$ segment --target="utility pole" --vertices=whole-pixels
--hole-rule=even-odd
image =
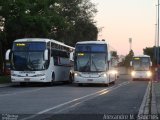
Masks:
[[[158,16],[157,25],[157,67],[159,64],[159,0],[158,1],[158,8],[157,15],[158,13],[157,18]]]
[[[156,64],[157,62],[157,41],[158,43],[157,38],[157,9],[158,5],[156,5],[156,18],[155,31],[155,43],[154,47],[155,45],[154,50],[154,58]]]
[[[155,43],[154,47],[155,45],[154,50],[154,58],[156,61],[157,55],[157,24],[155,24]]]

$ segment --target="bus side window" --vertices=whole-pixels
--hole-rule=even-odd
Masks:
[[[70,60],[69,59],[64,57],[60,57],[60,64],[59,62],[60,65],[69,66],[70,64]]]
[[[54,56],[54,65],[58,65],[59,64],[58,61],[58,56]]]

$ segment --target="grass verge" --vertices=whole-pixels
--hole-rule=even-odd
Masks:
[[[11,81],[10,76],[0,76],[0,84],[6,83],[10,83]]]

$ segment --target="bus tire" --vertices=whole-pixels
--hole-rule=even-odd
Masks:
[[[79,88],[81,86],[83,86],[83,83],[78,83]]]
[[[72,73],[70,73],[69,78],[69,83],[73,83],[73,77]]]
[[[52,79],[50,83],[50,86],[53,86],[54,85],[55,77],[55,73],[53,71],[52,75]]]
[[[20,86],[26,86],[26,82],[20,82]]]
[[[117,79],[119,79],[119,75],[117,75]]]
[[[115,81],[112,81],[113,86],[115,83]]]
[[[109,87],[109,83],[105,83],[104,86],[105,87]]]

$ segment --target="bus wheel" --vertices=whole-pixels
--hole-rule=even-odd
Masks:
[[[109,87],[109,83],[105,83],[107,84],[104,84],[104,87]]]
[[[83,84],[82,83],[78,83],[78,86],[83,86]]]
[[[20,82],[20,86],[26,86],[26,83],[24,82]]]
[[[113,86],[115,83],[115,81],[112,81]]]
[[[50,83],[51,86],[55,85],[54,84],[55,79],[55,75],[53,71],[52,75],[52,79]]]
[[[69,78],[69,83],[73,83],[73,77],[72,73],[70,73]]]
[[[117,75],[117,79],[119,79],[119,75]]]

